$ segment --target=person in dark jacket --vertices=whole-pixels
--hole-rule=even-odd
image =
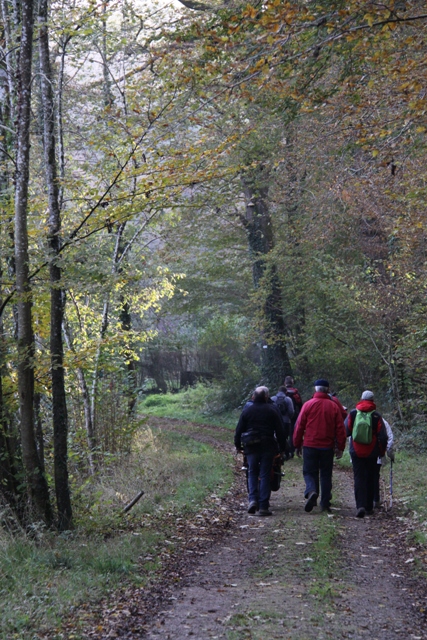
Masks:
[[[319,495],[319,475],[320,477],[321,503],[321,510],[330,512],[330,507],[332,495],[332,477],[334,453],[340,458],[346,446],[346,433],[340,408],[329,396],[329,382],[324,379],[320,379],[315,382],[315,392],[313,398],[303,405],[296,424],[294,434],[294,445],[297,451],[300,451],[303,444],[303,474],[306,486],[305,493],[306,502],[305,511],[310,512],[317,503],[317,499]]]
[[[376,406],[373,391],[367,390],[362,393],[361,400],[356,404],[356,408],[350,412],[345,422],[347,436],[350,436],[350,454],[353,467],[355,496],[357,512],[357,517],[362,518],[373,513],[374,498],[377,476],[377,458],[385,455],[387,444],[387,432],[382,417],[376,410]],[[358,411],[371,414],[372,438],[371,442],[364,444],[354,441],[352,435],[355,422]]]
[[[286,388],[281,385],[276,395],[271,397],[271,401],[277,408],[283,421],[285,427],[286,437],[292,439],[293,430],[292,425],[292,420],[294,412],[294,406],[292,401],[286,394]],[[293,444],[288,440],[287,441],[286,458],[293,457],[293,453],[291,454],[294,450]]]
[[[291,400],[294,408],[289,431],[290,432],[289,439],[290,444],[289,449],[290,457],[294,457],[295,449],[293,442],[293,436],[295,425],[303,404],[301,396],[299,390],[295,386],[294,380],[292,376],[286,376],[284,381],[284,385],[286,392],[287,397]]]
[[[244,408],[238,422],[235,432],[234,441],[235,446],[238,451],[243,450],[247,459],[248,467],[248,478],[249,500],[248,513],[255,514],[258,510],[258,515],[263,516],[273,515],[269,508],[270,492],[271,494],[270,477],[273,459],[278,450],[286,451],[286,433],[281,417],[276,406],[269,402],[269,389],[262,386],[255,389],[253,397],[253,404]]]

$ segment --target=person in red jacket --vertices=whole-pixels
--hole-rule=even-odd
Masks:
[[[340,408],[329,396],[329,382],[324,379],[320,379],[315,382],[315,392],[313,398],[303,405],[296,424],[294,434],[294,445],[298,453],[303,445],[303,474],[306,486],[305,493],[305,511],[310,512],[317,503],[317,499],[319,495],[319,477],[320,475],[321,505],[322,511],[330,512],[330,506],[332,495],[332,474],[334,453],[341,457],[346,445],[346,433]]]
[[[373,506],[377,472],[377,458],[385,455],[388,439],[387,432],[382,417],[376,410],[376,406],[373,391],[367,390],[362,393],[361,400],[356,404],[356,408],[350,412],[345,422],[346,431],[350,439],[350,454],[352,462],[354,477],[354,487],[357,513],[357,517],[362,518],[373,513]],[[371,442],[366,443],[355,442],[353,436],[353,429],[358,411],[370,415],[372,434]]]

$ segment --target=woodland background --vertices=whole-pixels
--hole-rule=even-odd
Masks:
[[[265,383],[275,389],[290,372],[307,399],[315,377],[326,376],[345,404],[355,403],[362,389],[371,387],[398,429],[426,443],[427,300],[426,211],[427,52],[425,2],[241,1],[155,3],[133,0],[87,1],[1,0],[0,63],[0,492],[4,510],[25,525],[40,521],[66,531],[75,527],[71,494],[119,454],[128,452],[140,423],[139,402],[154,403],[159,394],[178,393],[196,382],[199,409],[220,415],[242,405],[256,384]]]

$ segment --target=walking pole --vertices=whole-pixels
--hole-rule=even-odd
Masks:
[[[393,502],[393,461],[390,461],[390,508],[392,508]]]

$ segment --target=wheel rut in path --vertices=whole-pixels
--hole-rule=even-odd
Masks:
[[[149,639],[182,640],[186,638],[240,640],[263,640],[270,638],[301,640],[336,638],[383,640],[427,639],[427,626],[422,614],[426,604],[425,581],[411,574],[414,547],[408,547],[405,541],[409,524],[394,507],[390,513],[378,512],[364,519],[355,519],[355,512],[351,471],[334,468],[334,493],[332,514],[322,513],[315,507],[311,513],[304,512],[303,484],[300,459],[293,459],[285,464],[281,490],[272,494],[273,517],[263,518],[246,514],[246,499],[242,473],[234,500],[228,501],[228,508],[233,511],[229,533],[207,551],[200,561],[191,565],[176,590],[171,592],[168,604],[145,625],[146,634],[135,636]]]

